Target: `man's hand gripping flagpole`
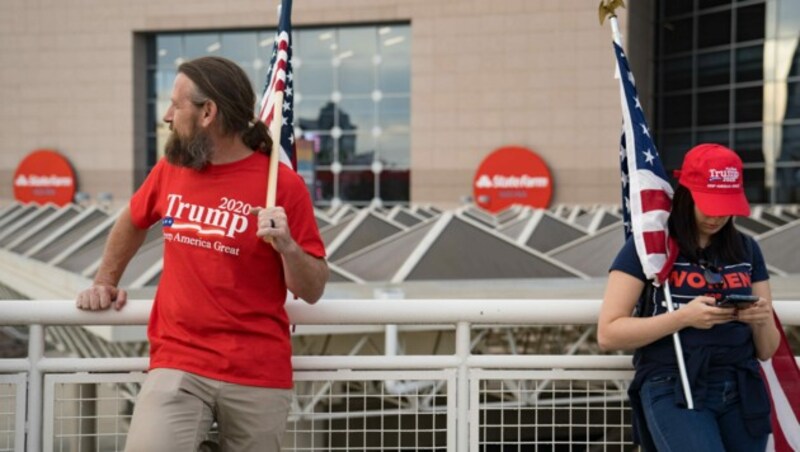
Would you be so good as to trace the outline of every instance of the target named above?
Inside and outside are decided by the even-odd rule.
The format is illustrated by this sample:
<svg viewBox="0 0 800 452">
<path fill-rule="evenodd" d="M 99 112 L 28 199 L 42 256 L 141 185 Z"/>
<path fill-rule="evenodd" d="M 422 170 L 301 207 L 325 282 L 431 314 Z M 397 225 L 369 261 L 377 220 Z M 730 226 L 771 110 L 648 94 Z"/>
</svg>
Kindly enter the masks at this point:
<svg viewBox="0 0 800 452">
<path fill-rule="evenodd" d="M 617 19 L 615 12 L 616 8 L 625 6 L 623 0 L 601 0 L 599 7 L 599 14 L 600 24 L 603 25 L 605 18 L 608 17 L 611 27 L 614 42 L 622 48 L 622 39 Z M 687 409 L 694 409 L 694 404 L 691 389 L 688 378 L 679 332 L 675 332 L 672 336 L 683 390 L 686 400 Z M 655 279 L 653 284 L 657 287 L 663 283 L 664 293 L 668 311 L 673 312 L 674 306 L 669 287 L 668 272 L 666 269 L 671 266 L 674 261 L 676 249 L 668 244 L 665 245 L 667 249 L 673 251 L 673 255 L 668 258 L 665 266 Z M 623 107 L 624 110 L 626 102 L 624 89 L 621 88 L 621 92 Z M 629 174 L 634 177 L 635 168 L 629 168 Z M 622 77 L 619 71 L 619 66 L 617 66 L 616 73 L 616 78 Z M 633 159 L 629 158 L 627 163 L 631 166 Z"/>
</svg>

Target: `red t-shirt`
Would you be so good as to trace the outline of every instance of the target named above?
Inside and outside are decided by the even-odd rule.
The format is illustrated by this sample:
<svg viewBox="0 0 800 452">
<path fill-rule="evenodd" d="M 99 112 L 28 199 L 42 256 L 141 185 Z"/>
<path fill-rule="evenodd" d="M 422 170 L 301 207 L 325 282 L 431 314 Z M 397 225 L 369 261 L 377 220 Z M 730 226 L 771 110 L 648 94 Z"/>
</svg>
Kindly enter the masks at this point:
<svg viewBox="0 0 800 452">
<path fill-rule="evenodd" d="M 256 235 L 256 217 L 250 213 L 251 208 L 265 205 L 269 158 L 261 153 L 254 153 L 245 159 L 228 164 L 208 166 L 200 171 L 174 166 L 162 158 L 130 201 L 131 218 L 136 226 L 145 229 L 161 219 L 164 236 L 164 264 L 148 327 L 151 350 L 150 368 L 175 368 L 218 380 L 245 385 L 279 388 L 292 388 L 291 347 L 288 318 L 284 308 L 287 292 L 280 254 Z M 284 165 L 280 165 L 276 205 L 285 208 L 292 237 L 306 253 L 318 257 L 325 257 L 325 250 L 317 228 L 308 192 L 302 178 Z"/>
</svg>

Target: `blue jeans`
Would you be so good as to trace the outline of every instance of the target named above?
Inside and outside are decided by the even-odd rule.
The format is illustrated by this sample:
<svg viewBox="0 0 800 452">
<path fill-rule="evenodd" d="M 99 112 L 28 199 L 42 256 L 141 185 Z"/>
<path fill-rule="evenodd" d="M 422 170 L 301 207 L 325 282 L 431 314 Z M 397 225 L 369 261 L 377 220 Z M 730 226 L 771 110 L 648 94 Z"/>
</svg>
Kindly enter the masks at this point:
<svg viewBox="0 0 800 452">
<path fill-rule="evenodd" d="M 709 381 L 706 396 L 701 409 L 691 410 L 675 405 L 675 377 L 656 377 L 645 382 L 639 391 L 648 428 L 658 451 L 684 451 L 725 452 L 740 451 L 744 452 L 765 451 L 768 435 L 753 437 L 748 432 L 741 414 L 741 405 L 737 382 L 733 377 Z"/>
</svg>

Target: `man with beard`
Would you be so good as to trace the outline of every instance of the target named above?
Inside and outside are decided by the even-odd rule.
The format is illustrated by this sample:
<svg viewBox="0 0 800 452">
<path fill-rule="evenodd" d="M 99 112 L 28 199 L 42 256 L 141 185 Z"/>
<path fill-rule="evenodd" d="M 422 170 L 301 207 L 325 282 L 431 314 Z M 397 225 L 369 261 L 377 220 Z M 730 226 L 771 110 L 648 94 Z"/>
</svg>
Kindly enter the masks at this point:
<svg viewBox="0 0 800 452">
<path fill-rule="evenodd" d="M 123 271 L 144 240 L 149 226 L 160 220 L 164 231 L 164 264 L 149 323 L 150 369 L 136 403 L 125 451 L 197 451 L 215 419 L 218 424 L 222 451 L 279 451 L 290 403 L 292 382 L 291 349 L 288 318 L 284 308 L 287 288 L 312 305 L 321 297 L 328 275 L 324 247 L 318 232 L 309 195 L 302 179 L 292 170 L 280 164 L 276 208 L 260 209 L 265 203 L 271 141 L 264 124 L 253 117 L 255 96 L 246 74 L 232 61 L 216 57 L 203 57 L 180 65 L 164 121 L 170 125 L 171 135 L 166 146 L 166 152 L 118 218 L 110 234 L 94 284 L 76 297 L 79 310 L 121 309 L 128 296 L 118 285 Z"/>
</svg>

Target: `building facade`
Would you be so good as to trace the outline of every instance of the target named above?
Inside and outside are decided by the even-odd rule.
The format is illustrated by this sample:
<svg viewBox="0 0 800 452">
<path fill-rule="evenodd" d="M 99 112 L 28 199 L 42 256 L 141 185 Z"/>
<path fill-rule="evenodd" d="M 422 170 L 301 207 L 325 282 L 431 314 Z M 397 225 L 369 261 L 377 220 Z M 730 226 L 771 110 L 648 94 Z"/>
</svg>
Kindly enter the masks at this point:
<svg viewBox="0 0 800 452">
<path fill-rule="evenodd" d="M 472 193 L 475 170 L 494 149 L 509 145 L 525 146 L 540 155 L 553 173 L 553 203 L 618 203 L 618 150 L 620 111 L 609 25 L 599 26 L 597 5 L 580 0 L 501 0 L 493 3 L 474 0 L 295 0 L 293 10 L 296 97 L 295 126 L 315 202 L 321 207 L 342 202 L 360 204 L 429 203 L 444 207 L 455 206 Z M 54 149 L 67 157 L 74 167 L 80 190 L 93 198 L 105 192 L 124 203 L 159 157 L 167 133 L 161 120 L 178 63 L 208 53 L 234 58 L 249 74 L 258 94 L 263 87 L 277 16 L 277 0 L 195 1 L 44 0 L 7 0 L 0 3 L 0 178 L 0 200 L 12 200 L 14 171 L 22 158 L 35 149 Z M 674 166 L 692 143 L 709 139 L 741 147 L 749 164 L 762 165 L 748 183 L 753 201 L 794 199 L 792 190 L 777 192 L 771 187 L 792 185 L 792 146 L 800 146 L 789 117 L 773 114 L 770 89 L 795 94 L 790 78 L 767 75 L 779 64 L 768 57 L 773 40 L 781 50 L 783 40 L 797 40 L 800 26 L 785 19 L 793 5 L 791 0 L 731 1 L 686 0 L 679 2 L 635 2 L 619 12 L 625 42 L 645 108 L 668 167 Z M 721 96 L 717 91 L 729 93 L 728 120 L 708 123 L 706 113 Z M 707 42 L 723 20 L 710 14 L 727 14 L 729 42 Z M 667 32 L 676 28 L 683 38 L 688 22 L 694 32 L 686 45 Z M 740 79 L 738 73 L 754 74 L 760 66 L 764 75 L 758 81 Z M 760 121 L 753 114 L 759 87 L 763 93 Z M 728 52 L 729 72 L 716 59 Z M 753 33 L 750 23 L 764 24 Z"/>
</svg>

